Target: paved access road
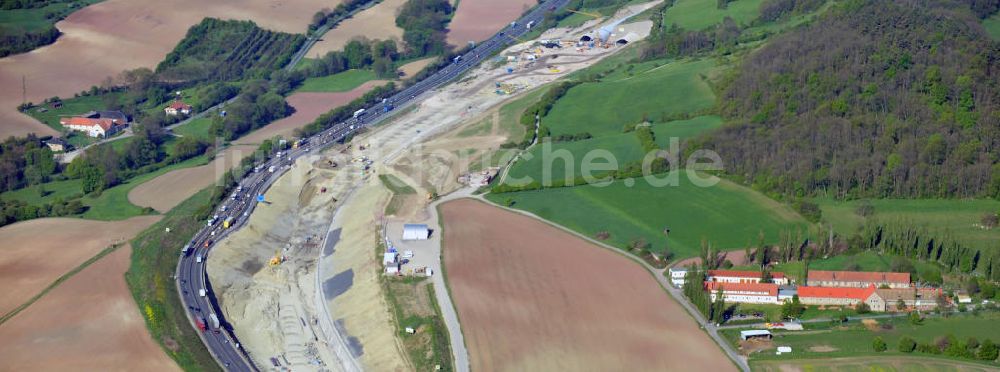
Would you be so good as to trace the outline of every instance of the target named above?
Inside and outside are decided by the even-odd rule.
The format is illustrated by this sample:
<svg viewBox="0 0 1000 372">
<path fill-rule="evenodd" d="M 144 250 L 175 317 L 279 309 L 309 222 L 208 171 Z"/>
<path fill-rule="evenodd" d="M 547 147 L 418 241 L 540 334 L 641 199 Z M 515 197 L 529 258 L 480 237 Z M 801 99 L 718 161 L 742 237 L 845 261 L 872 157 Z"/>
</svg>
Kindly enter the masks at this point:
<svg viewBox="0 0 1000 372">
<path fill-rule="evenodd" d="M 202 340 L 222 367 L 231 371 L 253 371 L 257 369 L 245 351 L 240 347 L 233 331 L 225 321 L 206 275 L 205 263 L 209 256 L 214 243 L 243 226 L 258 203 L 256 198 L 267 190 L 296 159 L 315 150 L 319 150 L 341 140 L 360 128 L 377 123 L 387 117 L 395 110 L 412 104 L 424 93 L 439 87 L 490 57 L 493 53 L 509 45 L 518 37 L 530 31 L 527 25 L 541 23 L 545 13 L 566 6 L 569 0 L 546 0 L 516 22 L 506 27 L 500 32 L 464 54 L 456 57 L 447 67 L 356 115 L 356 117 L 335 125 L 306 139 L 301 146 L 258 163 L 253 171 L 240 181 L 235 191 L 216 211 L 216 217 L 194 236 L 181 254 L 176 275 L 179 294 L 187 310 L 192 324 L 204 325 L 205 330 L 201 332 Z M 218 317 L 221 325 L 217 330 L 212 323 L 212 316 Z M 223 227 L 228 219 L 229 228 Z"/>
</svg>

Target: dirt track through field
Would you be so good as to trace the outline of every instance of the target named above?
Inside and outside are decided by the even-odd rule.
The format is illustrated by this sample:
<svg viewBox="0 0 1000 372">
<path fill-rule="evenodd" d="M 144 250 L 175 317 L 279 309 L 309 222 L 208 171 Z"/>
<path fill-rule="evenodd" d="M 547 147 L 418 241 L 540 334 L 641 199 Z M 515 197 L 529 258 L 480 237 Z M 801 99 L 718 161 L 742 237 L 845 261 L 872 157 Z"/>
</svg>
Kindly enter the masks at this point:
<svg viewBox="0 0 1000 372">
<path fill-rule="evenodd" d="M 452 45 L 462 46 L 471 41 L 482 41 L 493 35 L 512 21 L 516 19 L 527 9 L 537 4 L 535 0 L 508 0 L 504 1 L 488 0 L 461 0 L 455 12 L 454 18 L 449 25 L 449 32 L 447 36 L 447 42 Z"/>
<path fill-rule="evenodd" d="M 84 262 L 112 244 L 130 239 L 136 234 L 159 220 L 161 216 L 142 216 L 120 221 L 107 222 L 68 218 L 48 218 L 25 221 L 0 228 L 0 289 L 0 314 L 5 314 L 24 303 L 47 287 L 58 278 Z"/>
<path fill-rule="evenodd" d="M 372 40 L 397 40 L 397 43 L 401 43 L 403 30 L 396 25 L 395 20 L 398 10 L 407 0 L 385 0 L 378 4 L 357 14 L 353 17 L 342 22 L 324 35 L 320 41 L 313 46 L 306 55 L 310 57 L 319 57 L 331 51 L 341 50 L 351 40 L 359 37 L 363 37 Z M 402 44 L 397 44 L 401 49 Z"/>
<path fill-rule="evenodd" d="M 0 59 L 0 94 L 0 138 L 30 133 L 55 134 L 52 129 L 15 110 L 22 100 L 22 77 L 26 79 L 27 101 L 38 102 L 52 96 L 69 97 L 94 85 L 100 85 L 103 79 L 116 76 L 124 70 L 140 67 L 153 68 L 183 38 L 189 27 L 199 22 L 205 17 L 253 20 L 263 27 L 288 32 L 303 33 L 315 12 L 325 7 L 332 8 L 340 1 L 314 0 L 289 1 L 275 0 L 174 0 L 166 3 L 154 0 L 108 0 L 77 11 L 56 25 L 64 34 L 53 44 L 31 52 Z"/>
<path fill-rule="evenodd" d="M 694 370 L 729 371 L 735 368 L 714 344 L 641 266 L 624 257 L 588 243 L 545 223 L 470 199 L 447 202 L 440 207 L 444 219 L 443 251 L 446 273 L 468 347 L 472 370 L 573 370 L 577 371 L 638 370 Z"/>
<path fill-rule="evenodd" d="M 27 309 L 0 326 L 0 358 L 3 362 L 3 371 L 175 371 L 180 370 L 147 333 L 144 321 L 122 277 L 129 266 L 131 249 L 126 245 L 104 257 L 57 287 Z"/>
</svg>

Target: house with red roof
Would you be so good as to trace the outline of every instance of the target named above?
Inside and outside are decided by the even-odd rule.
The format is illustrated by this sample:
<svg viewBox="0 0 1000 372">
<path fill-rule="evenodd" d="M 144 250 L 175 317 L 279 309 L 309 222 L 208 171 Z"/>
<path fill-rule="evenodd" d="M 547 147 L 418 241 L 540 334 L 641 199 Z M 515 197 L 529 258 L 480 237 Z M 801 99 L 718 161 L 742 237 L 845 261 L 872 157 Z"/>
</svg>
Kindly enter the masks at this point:
<svg viewBox="0 0 1000 372">
<path fill-rule="evenodd" d="M 762 273 L 757 271 L 718 270 L 717 270 L 708 270 L 706 274 L 706 281 L 725 283 L 760 283 L 762 277 Z M 786 285 L 790 283 L 789 279 L 781 272 L 772 272 L 771 275 L 773 283 L 780 285 Z"/>
<path fill-rule="evenodd" d="M 859 303 L 867 300 L 875 293 L 876 287 L 872 286 L 865 288 L 841 287 L 799 286 L 797 289 L 797 294 L 801 303 L 805 305 L 836 306 L 855 306 Z"/>
<path fill-rule="evenodd" d="M 865 288 L 872 286 L 878 287 L 899 288 L 907 288 L 911 286 L 910 273 L 882 272 L 833 271 L 814 270 L 808 272 L 807 285 L 819 287 L 842 287 Z"/>
<path fill-rule="evenodd" d="M 128 123 L 121 119 L 125 116 L 110 115 L 106 116 L 94 113 L 83 116 L 65 117 L 60 119 L 60 124 L 70 130 L 84 132 L 91 137 L 99 138 L 109 136 L 117 132 L 125 127 Z"/>
<path fill-rule="evenodd" d="M 164 110 L 167 115 L 175 116 L 179 114 L 188 115 L 192 112 L 192 106 L 188 105 L 181 101 L 175 101 L 168 105 Z"/>
<path fill-rule="evenodd" d="M 779 288 L 777 284 L 771 283 L 738 283 L 716 282 L 706 281 L 704 284 L 705 290 L 709 291 L 712 301 L 716 301 L 717 292 L 721 291 L 724 300 L 728 303 L 747 303 L 770 304 L 779 304 L 778 295 Z"/>
</svg>

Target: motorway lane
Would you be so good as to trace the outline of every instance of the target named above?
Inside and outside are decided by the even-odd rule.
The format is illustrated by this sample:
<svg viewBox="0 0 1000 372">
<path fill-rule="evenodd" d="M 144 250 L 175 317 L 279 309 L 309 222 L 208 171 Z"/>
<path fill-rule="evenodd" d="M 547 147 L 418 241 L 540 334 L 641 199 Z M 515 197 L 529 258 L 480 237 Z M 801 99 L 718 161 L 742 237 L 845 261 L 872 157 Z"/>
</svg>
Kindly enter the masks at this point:
<svg viewBox="0 0 1000 372">
<path fill-rule="evenodd" d="M 240 189 L 216 210 L 218 217 L 213 225 L 207 225 L 190 241 L 191 251 L 180 257 L 177 274 L 181 299 L 188 308 L 191 319 L 203 319 L 206 323 L 214 312 L 223 323 L 222 331 L 209 330 L 201 333 L 203 340 L 219 363 L 228 371 L 252 371 L 257 370 L 243 349 L 237 347 L 237 340 L 220 312 L 206 275 L 205 264 L 213 244 L 244 225 L 257 204 L 255 197 L 262 194 L 298 158 L 314 150 L 318 151 L 344 138 L 361 127 L 374 124 L 391 115 L 385 114 L 416 102 L 417 97 L 457 77 L 469 69 L 477 65 L 497 51 L 511 44 L 515 38 L 531 31 L 525 26 L 529 23 L 540 24 L 545 12 L 564 7 L 570 0 L 549 0 L 538 6 L 518 21 L 459 57 L 451 64 L 427 78 L 366 109 L 357 117 L 345 121 L 312 136 L 299 148 L 289 150 L 280 157 L 272 158 L 257 166 L 256 170 L 239 182 Z M 222 227 L 222 221 L 230 217 L 235 220 L 228 229 Z M 199 289 L 206 289 L 207 297 L 199 296 Z M 278 168 L 272 173 L 269 169 L 272 165 Z M 196 262 L 199 255 L 203 258 L 201 263 Z"/>
</svg>

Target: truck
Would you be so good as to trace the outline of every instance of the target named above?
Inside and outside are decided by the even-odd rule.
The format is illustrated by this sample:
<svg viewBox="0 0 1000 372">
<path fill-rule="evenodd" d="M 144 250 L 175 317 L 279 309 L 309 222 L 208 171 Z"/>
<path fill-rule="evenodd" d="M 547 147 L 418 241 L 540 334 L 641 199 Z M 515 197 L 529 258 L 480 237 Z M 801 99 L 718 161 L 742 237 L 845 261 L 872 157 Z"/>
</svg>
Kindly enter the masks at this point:
<svg viewBox="0 0 1000 372">
<path fill-rule="evenodd" d="M 531 30 L 532 26 L 533 28 L 534 22 L 535 21 L 531 21 L 526 24 L 526 26 L 527 30 Z"/>
<path fill-rule="evenodd" d="M 199 289 L 199 296 L 202 297 L 206 297 L 206 290 L 204 289 Z"/>
<path fill-rule="evenodd" d="M 214 329 L 217 333 L 220 328 L 220 323 L 219 319 L 215 313 L 210 313 L 209 318 L 210 324 L 213 330 Z"/>
<path fill-rule="evenodd" d="M 453 58 L 453 63 L 457 63 L 461 60 L 462 56 L 460 55 Z"/>
<path fill-rule="evenodd" d="M 200 254 L 196 256 L 196 263 L 202 263 L 202 257 Z"/>
<path fill-rule="evenodd" d="M 200 317 L 199 317 L 195 319 L 197 326 L 201 331 L 205 331 L 207 329 L 206 324 L 204 318 Z"/>
<path fill-rule="evenodd" d="M 269 167 L 268 170 L 269 173 L 274 173 L 276 169 L 276 167 L 272 165 L 272 166 Z"/>
<path fill-rule="evenodd" d="M 222 227 L 227 228 L 231 227 L 234 221 L 234 218 L 232 217 L 228 217 L 224 220 L 223 225 L 224 226 Z"/>
<path fill-rule="evenodd" d="M 191 243 L 187 244 L 182 248 L 182 255 L 186 256 L 190 253 Z"/>
<path fill-rule="evenodd" d="M 364 114 L 364 113 L 366 110 L 362 108 L 358 110 L 353 113 L 353 118 L 357 118 Z"/>
<path fill-rule="evenodd" d="M 210 227 L 214 225 L 216 221 L 216 218 L 214 217 L 212 218 L 210 218 L 207 222 L 207 226 Z"/>
<path fill-rule="evenodd" d="M 383 109 L 385 113 L 386 113 L 394 109 L 394 106 L 390 104 L 386 104 Z"/>
</svg>

